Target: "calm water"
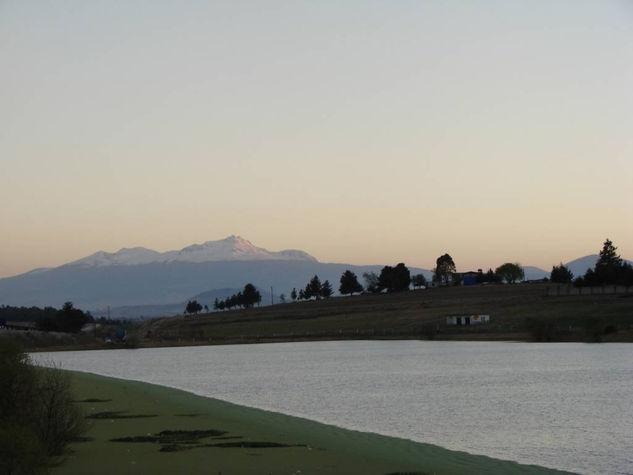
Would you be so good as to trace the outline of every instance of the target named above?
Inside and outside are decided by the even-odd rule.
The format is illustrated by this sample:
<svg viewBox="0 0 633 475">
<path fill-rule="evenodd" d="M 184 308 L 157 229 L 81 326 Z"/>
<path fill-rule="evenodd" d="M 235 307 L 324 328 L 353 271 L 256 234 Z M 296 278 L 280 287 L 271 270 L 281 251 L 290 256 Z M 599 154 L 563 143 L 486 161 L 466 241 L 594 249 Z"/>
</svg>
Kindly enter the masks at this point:
<svg viewBox="0 0 633 475">
<path fill-rule="evenodd" d="M 633 473 L 633 344 L 546 344 L 400 341 L 348 341 L 301 343 L 46 353 L 33 355 L 39 361 L 56 362 L 64 368 L 154 383 L 183 389 L 194 393 L 355 429 L 427 442 L 448 448 L 584 473 Z"/>
</svg>

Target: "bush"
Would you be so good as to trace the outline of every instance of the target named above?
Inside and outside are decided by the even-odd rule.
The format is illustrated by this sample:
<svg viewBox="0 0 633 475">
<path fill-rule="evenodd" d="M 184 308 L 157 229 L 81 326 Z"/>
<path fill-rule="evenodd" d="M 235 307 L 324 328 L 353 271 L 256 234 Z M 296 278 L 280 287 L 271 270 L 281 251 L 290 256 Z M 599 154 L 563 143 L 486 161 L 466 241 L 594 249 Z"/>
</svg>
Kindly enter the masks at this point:
<svg viewBox="0 0 633 475">
<path fill-rule="evenodd" d="M 32 429 L 15 424 L 4 424 L 0 429 L 0 473 L 5 474 L 11 474 L 32 475 L 45 472 L 46 468 L 46 460 L 45 449 L 37 437 L 36 433 Z"/>
<path fill-rule="evenodd" d="M 73 403 L 70 391 L 70 375 L 55 368 L 41 368 L 33 366 L 28 356 L 17 343 L 9 339 L 3 339 L 0 344 L 0 473 L 23 474 L 39 473 L 46 470 L 46 457 L 61 455 L 68 444 L 86 430 L 86 423 L 80 408 Z"/>
<path fill-rule="evenodd" d="M 61 455 L 68 444 L 86 430 L 85 418 L 80 408 L 74 404 L 70 391 L 70 374 L 54 368 L 43 368 L 39 370 L 38 387 L 38 396 L 34 405 L 32 416 L 39 440 L 43 443 L 49 456 Z"/>
</svg>

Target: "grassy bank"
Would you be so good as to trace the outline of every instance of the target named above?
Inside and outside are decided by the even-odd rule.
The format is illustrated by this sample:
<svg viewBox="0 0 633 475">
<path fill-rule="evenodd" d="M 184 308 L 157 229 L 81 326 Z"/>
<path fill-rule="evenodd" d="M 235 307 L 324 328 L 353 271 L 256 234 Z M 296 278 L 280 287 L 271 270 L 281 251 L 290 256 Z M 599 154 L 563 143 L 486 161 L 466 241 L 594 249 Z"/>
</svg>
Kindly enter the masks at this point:
<svg viewBox="0 0 633 475">
<path fill-rule="evenodd" d="M 633 294 L 623 295 L 547 296 L 547 285 L 534 284 L 530 285 L 503 285 L 439 288 L 381 295 L 366 295 L 332 298 L 326 300 L 292 303 L 252 309 L 159 319 L 143 323 L 138 330 L 138 340 L 142 346 L 242 343 L 330 339 L 415 338 L 451 340 L 593 341 L 633 341 Z M 488 325 L 465 327 L 450 327 L 446 325 L 446 315 L 490 314 L 491 320 Z"/>
<path fill-rule="evenodd" d="M 86 440 L 71 444 L 72 451 L 53 471 L 53 475 L 90 474 L 171 474 L 176 473 L 199 474 L 307 474 L 316 473 L 361 474 L 428 473 L 447 474 L 526 474 L 559 473 L 551 470 L 452 451 L 425 444 L 342 429 L 294 417 L 243 407 L 165 387 L 80 373 L 73 373 L 73 388 L 79 405 L 83 407 L 91 424 Z"/>
</svg>

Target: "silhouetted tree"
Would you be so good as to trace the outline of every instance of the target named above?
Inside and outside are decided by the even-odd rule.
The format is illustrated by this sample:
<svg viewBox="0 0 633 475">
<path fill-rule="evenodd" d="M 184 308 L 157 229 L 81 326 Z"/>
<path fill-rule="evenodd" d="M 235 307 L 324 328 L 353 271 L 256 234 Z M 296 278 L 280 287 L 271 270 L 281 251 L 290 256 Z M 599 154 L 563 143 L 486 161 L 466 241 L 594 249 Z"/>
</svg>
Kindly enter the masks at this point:
<svg viewBox="0 0 633 475">
<path fill-rule="evenodd" d="M 259 291 L 255 288 L 253 284 L 247 283 L 240 295 L 238 303 L 245 308 L 250 308 L 255 304 L 261 302 L 261 295 Z"/>
<path fill-rule="evenodd" d="M 570 283 L 573 279 L 573 274 L 568 267 L 567 267 L 561 263 L 559 266 L 553 266 L 551 271 L 550 278 L 551 282 L 556 283 Z"/>
<path fill-rule="evenodd" d="M 496 275 L 502 280 L 504 280 L 508 283 L 514 283 L 517 281 L 525 279 L 524 272 L 522 267 L 517 263 L 505 263 L 498 267 L 495 271 Z"/>
<path fill-rule="evenodd" d="M 623 266 L 623 262 L 620 256 L 616 253 L 617 249 L 609 239 L 606 239 L 602 249 L 599 253 L 599 258 L 594 268 L 595 276 L 598 284 L 610 284 L 617 283 L 619 275 Z"/>
<path fill-rule="evenodd" d="M 401 291 L 408 290 L 411 282 L 410 272 L 404 263 L 398 263 L 393 270 L 392 274 L 391 291 Z"/>
<path fill-rule="evenodd" d="M 292 300 L 295 301 L 296 301 L 298 296 L 297 293 L 296 288 L 293 288 L 290 295 Z"/>
<path fill-rule="evenodd" d="M 581 285 L 592 286 L 608 284 L 633 285 L 633 266 L 623 261 L 620 256 L 616 253 L 617 249 L 609 239 L 606 239 L 600 252 L 598 261 L 593 269 L 588 269 L 583 279 L 575 281 L 575 285 Z"/>
<path fill-rule="evenodd" d="M 388 290 L 390 289 L 393 270 L 393 267 L 389 266 L 384 266 L 381 270 L 380 274 L 378 277 L 378 287 L 379 291 Z"/>
<path fill-rule="evenodd" d="M 14 321 L 27 322 L 35 322 L 37 323 L 47 318 L 53 321 L 58 309 L 51 307 L 46 307 L 42 309 L 34 306 L 30 307 L 15 307 L 3 305 L 0 308 L 0 320 L 4 320 L 8 322 Z"/>
<path fill-rule="evenodd" d="M 456 267 L 454 262 L 451 256 L 447 253 L 437 258 L 436 262 L 436 266 L 434 270 L 434 274 L 433 281 L 441 285 L 448 285 L 452 277 L 456 272 Z"/>
<path fill-rule="evenodd" d="M 350 271 L 351 270 L 346 270 L 342 275 L 340 279 L 340 283 L 339 292 L 344 295 L 348 294 L 352 295 L 356 292 L 362 292 L 363 288 L 361 284 L 358 281 L 356 274 Z"/>
<path fill-rule="evenodd" d="M 322 285 L 321 288 L 320 295 L 324 298 L 328 298 L 332 295 L 333 291 L 332 287 L 328 280 L 325 280 Z"/>
<path fill-rule="evenodd" d="M 478 273 L 476 280 L 477 283 L 488 283 L 499 282 L 501 279 L 497 276 L 493 270 L 489 268 L 489 270 L 485 273 L 482 272 Z"/>
<path fill-rule="evenodd" d="M 78 333 L 85 324 L 93 320 L 91 316 L 79 309 L 75 308 L 72 302 L 69 301 L 64 303 L 63 307 L 55 313 L 54 317 L 50 319 L 50 316 L 44 317 L 38 324 L 40 328 L 46 331 L 54 331 Z"/>
<path fill-rule="evenodd" d="M 393 292 L 407 290 L 410 284 L 410 273 L 408 269 L 403 263 L 399 263 L 395 267 L 387 266 L 383 267 L 378 278 L 378 287 L 381 291 L 386 289 L 389 292 Z"/>
<path fill-rule="evenodd" d="M 315 275 L 307 284 L 304 290 L 304 298 L 307 299 L 314 297 L 319 300 L 321 296 L 321 291 L 322 285 L 317 275 Z"/>
<path fill-rule="evenodd" d="M 185 313 L 194 314 L 196 314 L 202 310 L 202 307 L 200 303 L 195 300 L 190 300 L 192 301 L 188 301 L 186 306 Z"/>
</svg>

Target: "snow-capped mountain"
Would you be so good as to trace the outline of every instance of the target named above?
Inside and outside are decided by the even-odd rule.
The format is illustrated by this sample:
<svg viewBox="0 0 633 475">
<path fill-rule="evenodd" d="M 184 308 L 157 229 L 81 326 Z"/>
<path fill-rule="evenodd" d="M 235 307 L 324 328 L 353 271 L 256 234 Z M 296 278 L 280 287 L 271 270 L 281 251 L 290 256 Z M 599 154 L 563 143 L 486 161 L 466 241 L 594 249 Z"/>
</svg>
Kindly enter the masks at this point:
<svg viewBox="0 0 633 475">
<path fill-rule="evenodd" d="M 170 262 L 188 262 L 195 263 L 229 261 L 283 260 L 296 260 L 318 262 L 312 255 L 300 250 L 284 250 L 277 252 L 270 251 L 253 245 L 250 241 L 238 236 L 230 236 L 225 239 L 190 245 L 180 250 L 168 251 L 162 253 L 141 247 L 129 248 L 124 248 L 114 253 L 100 251 L 86 257 L 67 264 L 69 266 L 93 267 L 114 266 L 123 266 Z"/>
</svg>

